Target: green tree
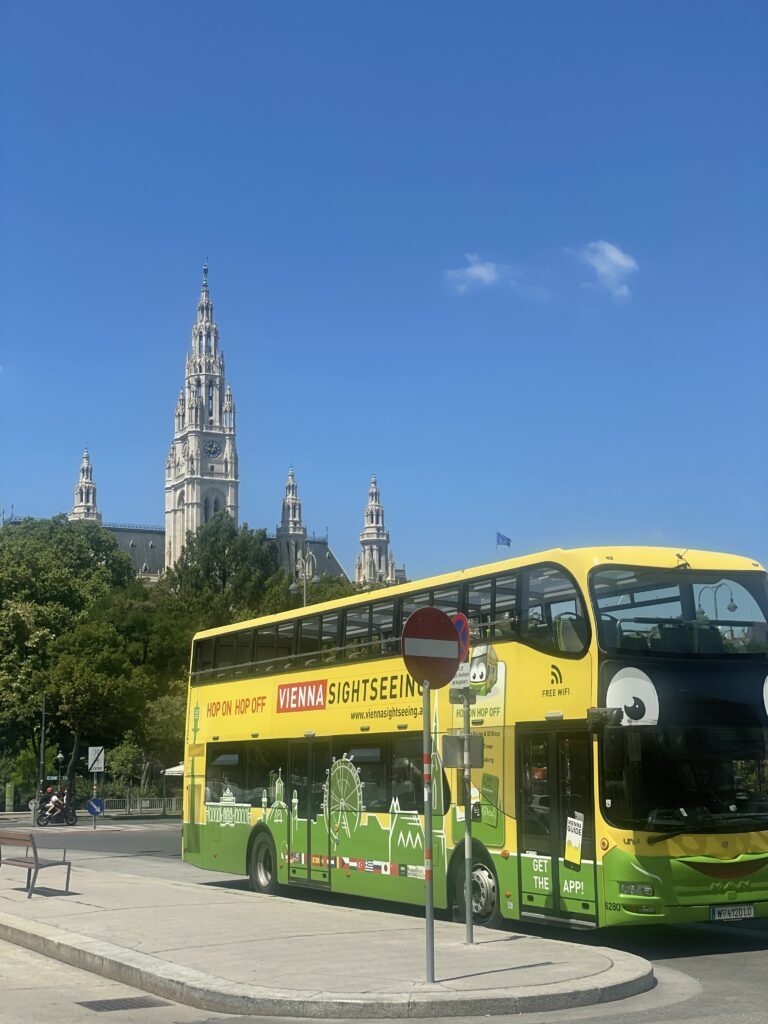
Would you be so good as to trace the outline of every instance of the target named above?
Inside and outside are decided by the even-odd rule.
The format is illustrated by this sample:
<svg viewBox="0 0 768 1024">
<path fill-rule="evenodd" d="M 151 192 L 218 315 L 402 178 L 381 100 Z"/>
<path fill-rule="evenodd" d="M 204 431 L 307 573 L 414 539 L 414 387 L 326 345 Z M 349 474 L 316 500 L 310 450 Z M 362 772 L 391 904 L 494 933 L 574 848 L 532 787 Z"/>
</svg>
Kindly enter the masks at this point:
<svg viewBox="0 0 768 1024">
<path fill-rule="evenodd" d="M 14 752 L 33 739 L 35 725 L 39 718 L 43 691 L 48 683 L 52 645 L 86 616 L 93 604 L 113 587 L 123 586 L 134 576 L 130 560 L 120 552 L 113 536 L 96 523 L 69 522 L 63 516 L 48 520 L 27 519 L 0 527 L 0 734 Z"/>
<path fill-rule="evenodd" d="M 84 738 L 96 743 L 112 746 L 134 725 L 139 715 L 143 699 L 125 641 L 111 624 L 99 622 L 83 622 L 59 639 L 52 650 L 50 678 L 59 720 L 72 733 L 72 753 L 67 774 L 73 781 L 80 740 Z"/>
<path fill-rule="evenodd" d="M 187 688 L 186 679 L 179 679 L 170 683 L 167 691 L 148 703 L 145 707 L 139 732 L 147 758 L 160 763 L 165 767 L 173 766 L 183 760 L 184 750 L 184 733 L 187 697 Z"/>
<path fill-rule="evenodd" d="M 191 608 L 196 628 L 210 627 L 254 616 L 258 612 L 267 581 L 277 571 L 277 552 L 275 542 L 267 538 L 265 530 L 252 530 L 246 524 L 238 527 L 225 511 L 215 515 L 194 534 L 188 534 L 184 550 L 177 564 L 168 574 L 169 587 Z"/>
<path fill-rule="evenodd" d="M 117 781 L 127 786 L 131 782 L 140 778 L 144 762 L 143 753 L 137 742 L 132 730 L 128 730 L 121 741 L 109 750 L 109 762 L 107 766 L 110 775 Z"/>
</svg>

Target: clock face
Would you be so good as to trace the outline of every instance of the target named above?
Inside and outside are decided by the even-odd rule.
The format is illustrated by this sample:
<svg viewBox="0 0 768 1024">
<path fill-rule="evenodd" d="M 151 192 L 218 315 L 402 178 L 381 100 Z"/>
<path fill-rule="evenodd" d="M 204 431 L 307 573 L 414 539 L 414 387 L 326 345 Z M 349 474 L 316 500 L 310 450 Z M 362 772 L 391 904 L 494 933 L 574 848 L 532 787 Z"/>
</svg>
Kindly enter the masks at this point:
<svg viewBox="0 0 768 1024">
<path fill-rule="evenodd" d="M 205 445 L 205 452 L 211 457 L 215 458 L 221 455 L 222 450 L 221 446 L 217 441 L 209 440 Z"/>
</svg>

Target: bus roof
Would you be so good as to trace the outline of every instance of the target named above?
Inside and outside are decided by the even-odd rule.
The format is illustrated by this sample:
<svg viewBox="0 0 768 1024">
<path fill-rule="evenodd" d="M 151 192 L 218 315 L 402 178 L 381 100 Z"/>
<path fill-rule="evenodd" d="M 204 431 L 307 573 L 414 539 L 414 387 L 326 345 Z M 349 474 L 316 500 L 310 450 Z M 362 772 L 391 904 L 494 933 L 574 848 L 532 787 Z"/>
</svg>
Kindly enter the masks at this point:
<svg viewBox="0 0 768 1024">
<path fill-rule="evenodd" d="M 264 625 L 305 616 L 310 608 L 312 614 L 336 608 L 343 608 L 376 599 L 392 598 L 416 590 L 461 582 L 465 579 L 522 568 L 528 565 L 545 562 L 557 562 L 583 581 L 590 569 L 599 565 L 633 565 L 663 568 L 673 568 L 684 563 L 691 569 L 733 571 L 763 570 L 763 566 L 757 561 L 745 556 L 700 550 L 671 547 L 605 545 L 570 549 L 556 548 L 423 578 L 392 586 L 364 591 L 346 598 L 323 602 L 205 630 L 196 633 L 194 639 L 198 639 L 238 630 L 258 624 Z"/>
</svg>

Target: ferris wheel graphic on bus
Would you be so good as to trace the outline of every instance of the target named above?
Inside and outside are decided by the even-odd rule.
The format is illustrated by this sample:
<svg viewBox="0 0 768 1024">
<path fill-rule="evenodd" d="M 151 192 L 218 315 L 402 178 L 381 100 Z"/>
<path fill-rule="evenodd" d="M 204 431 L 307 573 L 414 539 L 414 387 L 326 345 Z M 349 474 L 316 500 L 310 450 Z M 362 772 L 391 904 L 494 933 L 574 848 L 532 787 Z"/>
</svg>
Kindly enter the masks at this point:
<svg viewBox="0 0 768 1024">
<path fill-rule="evenodd" d="M 326 770 L 327 780 L 323 786 L 323 813 L 330 834 L 337 844 L 342 833 L 349 837 L 360 825 L 362 813 L 365 809 L 363 802 L 363 783 L 359 776 L 360 770 L 353 762 L 353 757 L 344 753 L 340 759 L 334 758 L 330 768 Z"/>
</svg>

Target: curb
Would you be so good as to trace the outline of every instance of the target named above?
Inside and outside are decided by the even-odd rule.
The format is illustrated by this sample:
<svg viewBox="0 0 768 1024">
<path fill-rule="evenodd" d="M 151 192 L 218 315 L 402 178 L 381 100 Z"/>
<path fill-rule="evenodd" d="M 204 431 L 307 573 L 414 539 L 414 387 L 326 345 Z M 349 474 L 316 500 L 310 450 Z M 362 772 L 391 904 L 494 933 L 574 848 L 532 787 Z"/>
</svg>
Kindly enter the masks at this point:
<svg viewBox="0 0 768 1024">
<path fill-rule="evenodd" d="M 76 967 L 195 1008 L 215 1012 L 269 1016 L 350 1019 L 372 1018 L 383 1019 L 427 1018 L 493 1015 L 561 1010 L 618 1000 L 650 990 L 656 983 L 651 963 L 637 956 L 619 951 L 601 949 L 612 960 L 612 967 L 595 978 L 530 988 L 486 990 L 482 993 L 469 992 L 421 991 L 408 994 L 374 994 L 359 996 L 342 993 L 288 991 L 238 983 L 178 965 L 150 955 L 91 938 L 47 924 L 23 920 L 8 914 L 0 914 L 0 938 Z"/>
</svg>

